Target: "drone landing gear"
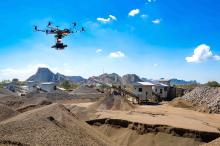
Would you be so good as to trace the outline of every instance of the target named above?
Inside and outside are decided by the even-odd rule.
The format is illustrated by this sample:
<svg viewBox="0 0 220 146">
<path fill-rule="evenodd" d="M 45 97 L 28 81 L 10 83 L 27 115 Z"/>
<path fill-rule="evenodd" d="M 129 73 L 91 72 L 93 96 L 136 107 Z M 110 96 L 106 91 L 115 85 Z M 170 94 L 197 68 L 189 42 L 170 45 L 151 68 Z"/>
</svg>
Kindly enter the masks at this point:
<svg viewBox="0 0 220 146">
<path fill-rule="evenodd" d="M 66 45 L 65 45 L 62 43 L 57 43 L 51 47 L 54 48 L 58 50 L 62 50 L 68 46 Z"/>
</svg>

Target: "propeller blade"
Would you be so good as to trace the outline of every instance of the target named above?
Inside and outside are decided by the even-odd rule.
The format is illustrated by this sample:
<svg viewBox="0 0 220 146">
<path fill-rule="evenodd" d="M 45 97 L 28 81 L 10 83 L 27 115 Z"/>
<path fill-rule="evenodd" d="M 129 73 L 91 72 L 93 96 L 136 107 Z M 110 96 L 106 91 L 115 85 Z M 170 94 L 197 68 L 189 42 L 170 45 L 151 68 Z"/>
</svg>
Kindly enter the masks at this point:
<svg viewBox="0 0 220 146">
<path fill-rule="evenodd" d="M 48 23 L 48 27 L 50 27 L 52 24 L 53 23 L 49 21 Z"/>
<path fill-rule="evenodd" d="M 34 26 L 35 31 L 39 30 L 38 29 L 37 26 Z"/>
</svg>

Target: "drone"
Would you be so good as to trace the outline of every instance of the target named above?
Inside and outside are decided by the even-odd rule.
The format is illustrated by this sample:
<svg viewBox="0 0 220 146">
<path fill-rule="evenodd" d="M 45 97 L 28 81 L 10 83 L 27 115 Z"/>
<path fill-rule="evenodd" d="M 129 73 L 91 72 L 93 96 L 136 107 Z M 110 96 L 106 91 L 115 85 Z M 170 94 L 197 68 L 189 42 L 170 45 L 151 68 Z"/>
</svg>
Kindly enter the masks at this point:
<svg viewBox="0 0 220 146">
<path fill-rule="evenodd" d="M 55 48 L 57 50 L 62 50 L 66 48 L 67 46 L 67 45 L 62 43 L 62 38 L 63 38 L 71 34 L 83 32 L 85 32 L 85 28 L 83 27 L 78 28 L 77 25 L 77 23 L 75 22 L 72 23 L 72 28 L 59 29 L 59 26 L 53 26 L 53 23 L 52 22 L 48 22 L 48 26 L 47 24 L 46 29 L 38 29 L 38 26 L 34 26 L 34 31 L 39 32 L 43 32 L 47 34 L 47 35 L 50 34 L 54 35 L 54 36 L 56 39 L 56 44 L 51 47 L 51 48 Z"/>
</svg>

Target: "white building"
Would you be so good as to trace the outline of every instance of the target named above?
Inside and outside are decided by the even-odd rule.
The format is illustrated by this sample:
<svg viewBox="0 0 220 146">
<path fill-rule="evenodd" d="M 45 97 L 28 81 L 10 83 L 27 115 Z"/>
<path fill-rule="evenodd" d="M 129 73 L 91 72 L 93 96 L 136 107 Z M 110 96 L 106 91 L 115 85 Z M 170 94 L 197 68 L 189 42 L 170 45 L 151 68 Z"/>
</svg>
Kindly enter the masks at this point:
<svg viewBox="0 0 220 146">
<path fill-rule="evenodd" d="M 140 102 L 145 101 L 147 101 L 148 98 L 152 97 L 152 91 L 153 93 L 152 88 L 153 86 L 155 85 L 149 82 L 138 82 L 131 85 L 133 85 L 133 92 L 137 95 L 139 96 L 140 100 Z"/>
<path fill-rule="evenodd" d="M 56 90 L 56 84 L 53 82 L 43 82 L 45 83 L 40 83 L 39 86 L 41 90 L 48 92 L 54 92 L 52 91 Z"/>
<path fill-rule="evenodd" d="M 157 95 L 158 95 L 162 98 L 167 98 L 169 89 L 169 86 L 165 84 L 161 83 L 156 83 L 152 88 L 154 93 Z"/>
<path fill-rule="evenodd" d="M 37 84 L 37 82 L 33 81 L 28 81 L 26 82 L 28 91 L 31 92 L 35 90 L 36 90 Z"/>
</svg>

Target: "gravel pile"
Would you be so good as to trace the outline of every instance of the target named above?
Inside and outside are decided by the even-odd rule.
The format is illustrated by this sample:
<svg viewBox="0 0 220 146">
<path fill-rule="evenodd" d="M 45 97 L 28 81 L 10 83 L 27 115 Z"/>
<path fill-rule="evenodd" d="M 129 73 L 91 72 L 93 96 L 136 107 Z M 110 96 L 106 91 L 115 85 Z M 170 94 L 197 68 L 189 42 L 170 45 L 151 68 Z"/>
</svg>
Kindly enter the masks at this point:
<svg viewBox="0 0 220 146">
<path fill-rule="evenodd" d="M 97 89 L 90 88 L 86 86 L 82 86 L 78 88 L 71 92 L 71 94 L 99 94 L 101 93 L 96 90 Z"/>
<path fill-rule="evenodd" d="M 108 138 L 91 127 L 85 123 L 77 119 L 77 116 L 74 115 L 62 105 L 57 104 L 53 104 L 47 106 L 26 112 L 22 113 L 7 120 L 0 122 L 0 145 L 54 145 L 52 146 L 58 145 L 87 146 L 87 145 L 100 146 L 115 145 Z"/>
<path fill-rule="evenodd" d="M 204 87 L 198 87 L 196 88 L 192 91 L 186 94 L 182 97 L 178 99 L 174 100 L 177 103 L 177 101 L 181 101 L 182 107 L 184 103 L 187 103 L 187 106 L 189 106 L 189 103 L 191 103 L 191 108 L 192 108 L 198 111 L 210 113 L 220 113 L 220 88 L 216 88 L 203 86 Z M 179 105 L 175 105 L 177 106 Z M 187 102 L 184 102 L 185 101 Z"/>
<path fill-rule="evenodd" d="M 0 104 L 0 122 L 14 116 L 18 114 L 19 113 L 10 108 L 4 105 Z"/>
</svg>

